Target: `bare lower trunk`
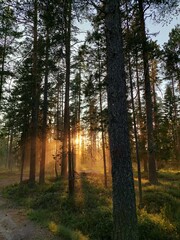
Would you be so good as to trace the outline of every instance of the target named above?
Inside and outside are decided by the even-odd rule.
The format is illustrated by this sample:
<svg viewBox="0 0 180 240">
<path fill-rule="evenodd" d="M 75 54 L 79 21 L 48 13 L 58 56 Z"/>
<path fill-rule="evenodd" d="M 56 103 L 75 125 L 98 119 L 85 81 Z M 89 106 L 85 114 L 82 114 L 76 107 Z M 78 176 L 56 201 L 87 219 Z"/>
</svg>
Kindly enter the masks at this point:
<svg viewBox="0 0 180 240">
<path fill-rule="evenodd" d="M 26 149 L 26 145 L 27 135 L 25 131 L 27 131 L 27 129 L 22 133 L 21 146 L 21 170 L 20 179 L 20 183 L 24 182 L 23 181 L 23 177 L 24 169 L 25 161 Z"/>
<path fill-rule="evenodd" d="M 123 48 L 122 39 L 122 31 L 120 25 L 121 21 L 119 7 L 119 1 L 115 0 L 105 0 L 105 22 L 106 30 L 107 52 L 107 82 L 108 101 L 109 123 L 109 131 L 110 147 L 112 163 L 113 196 L 113 209 L 114 231 L 113 240 L 138 240 L 136 208 L 135 199 L 134 184 L 131 159 L 130 154 L 130 149 L 128 125 L 127 101 L 126 98 L 126 86 L 124 68 Z"/>
<path fill-rule="evenodd" d="M 9 142 L 8 157 L 8 169 L 11 170 L 12 170 L 12 154 L 13 140 L 13 132 L 14 131 L 10 130 L 10 137 Z"/>
</svg>

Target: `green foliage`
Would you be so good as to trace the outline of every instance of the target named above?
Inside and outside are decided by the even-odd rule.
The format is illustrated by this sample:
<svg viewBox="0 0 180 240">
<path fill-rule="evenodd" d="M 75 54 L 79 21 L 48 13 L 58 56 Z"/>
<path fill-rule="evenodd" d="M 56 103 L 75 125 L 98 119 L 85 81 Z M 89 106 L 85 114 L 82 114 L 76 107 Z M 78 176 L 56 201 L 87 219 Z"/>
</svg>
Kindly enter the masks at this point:
<svg viewBox="0 0 180 240">
<path fill-rule="evenodd" d="M 166 170 L 164 171 L 162 170 L 158 172 L 158 175 L 160 179 L 165 179 L 172 182 L 171 183 L 173 182 L 171 181 L 176 181 L 180 180 L 180 172 L 174 171 L 170 170 L 172 171 Z"/>
<path fill-rule="evenodd" d="M 175 226 L 170 223 L 168 219 L 164 218 L 162 215 L 154 214 L 148 214 L 146 211 L 142 210 L 139 215 L 139 228 L 140 240 L 174 240 L 178 239 L 178 235 Z"/>
<path fill-rule="evenodd" d="M 63 239 L 70 240 L 88 240 L 89 238 L 83 235 L 81 232 L 77 231 L 73 231 L 70 229 L 61 225 L 57 225 L 53 222 L 50 222 L 49 227 L 49 229 L 57 235 L 61 236 Z"/>
<path fill-rule="evenodd" d="M 167 193 L 155 191 L 147 191 L 144 193 L 143 202 L 144 207 L 148 213 L 160 213 L 162 208 L 167 207 L 172 210 L 171 211 L 173 214 L 175 212 L 178 204 L 178 201 L 173 197 Z"/>
<path fill-rule="evenodd" d="M 180 75 L 180 71 L 178 66 L 179 58 L 179 44 L 180 30 L 180 26 L 179 24 L 174 27 L 169 34 L 169 38 L 168 42 L 164 44 L 164 51 L 165 65 L 165 69 L 167 77 L 170 77 L 171 80 L 172 76 L 173 75 L 178 82 L 178 80 Z"/>
<path fill-rule="evenodd" d="M 28 215 L 30 219 L 38 223 L 39 223 L 45 227 L 48 227 L 48 224 L 50 220 L 53 216 L 53 215 L 49 210 L 48 208 L 48 210 L 42 209 L 44 210 L 40 209 L 37 211 L 38 210 L 33 210 L 29 211 Z"/>
<path fill-rule="evenodd" d="M 57 208 L 59 201 L 59 199 L 58 194 L 52 193 L 46 193 L 46 192 L 42 194 L 33 201 L 32 206 L 35 209 L 44 209 L 49 208 L 50 205 L 51 207 L 51 209 Z"/>
<path fill-rule="evenodd" d="M 4 196 L 14 200 L 19 204 L 22 205 L 24 205 L 26 200 L 27 203 L 27 196 L 30 195 L 31 190 L 30 189 L 28 185 L 27 184 L 17 185 L 19 184 L 15 184 L 7 187 L 3 190 L 3 194 Z"/>
<path fill-rule="evenodd" d="M 4 196 L 10 198 L 8 199 L 13 199 L 16 203 L 24 206 L 28 208 L 30 208 L 34 200 L 35 195 L 37 197 L 38 197 L 41 191 L 45 190 L 40 186 L 36 184 L 33 184 L 33 185 L 27 181 L 23 183 L 18 185 L 18 184 L 11 185 L 3 189 L 3 194 Z"/>
</svg>

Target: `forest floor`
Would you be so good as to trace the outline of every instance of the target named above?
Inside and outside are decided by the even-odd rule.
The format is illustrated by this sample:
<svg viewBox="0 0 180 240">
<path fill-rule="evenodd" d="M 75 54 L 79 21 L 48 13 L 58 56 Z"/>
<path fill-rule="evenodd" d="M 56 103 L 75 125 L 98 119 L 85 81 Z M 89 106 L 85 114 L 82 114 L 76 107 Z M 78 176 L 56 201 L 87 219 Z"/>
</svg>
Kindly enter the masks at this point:
<svg viewBox="0 0 180 240">
<path fill-rule="evenodd" d="M 104 188 L 104 180 L 103 175 L 92 172 L 87 173 L 83 172 L 76 175 L 75 186 L 75 191 L 73 195 L 70 195 L 68 189 L 68 180 L 63 178 L 57 179 L 51 176 L 47 177 L 47 182 L 43 185 L 36 184 L 32 186 L 27 180 L 20 184 L 15 184 L 7 187 L 1 190 L 0 203 L 0 235 L 0 239 L 11 240 L 42 240 L 58 239 L 56 235 L 65 240 L 112 240 L 113 219 L 112 216 L 112 193 L 111 178 L 108 174 L 108 187 Z M 142 173 L 142 178 L 143 200 L 140 208 L 137 208 L 139 235 L 139 240 L 180 240 L 180 170 L 162 169 L 158 171 L 159 183 L 154 186 L 149 184 L 146 173 Z M 1 187 L 17 182 L 19 177 L 16 173 L 11 174 L 1 173 L 0 169 L 0 183 Z M 136 195 L 138 204 L 138 190 L 137 171 L 134 171 Z"/>
<path fill-rule="evenodd" d="M 27 218 L 27 211 L 10 200 L 3 198 L 2 193 L 2 189 L 7 186 L 16 183 L 18 183 L 19 179 L 19 174 L 13 174 L 9 172 L 0 171 L 0 240 L 54 240 L 59 239 L 51 234 L 48 230 L 41 227 Z"/>
</svg>

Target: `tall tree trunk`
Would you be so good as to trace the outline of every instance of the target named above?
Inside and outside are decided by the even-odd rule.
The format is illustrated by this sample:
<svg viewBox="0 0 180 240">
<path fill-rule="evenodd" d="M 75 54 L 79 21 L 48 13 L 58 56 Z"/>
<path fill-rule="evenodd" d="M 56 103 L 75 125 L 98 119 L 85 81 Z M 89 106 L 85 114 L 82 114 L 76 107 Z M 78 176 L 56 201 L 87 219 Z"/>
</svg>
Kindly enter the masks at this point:
<svg viewBox="0 0 180 240">
<path fill-rule="evenodd" d="M 152 87 L 153 103 L 153 110 L 154 108 L 153 114 L 154 130 L 155 136 L 157 131 L 158 126 L 157 117 L 157 107 L 156 92 L 156 87 L 157 75 L 157 71 L 156 69 L 157 65 L 156 60 L 152 60 L 151 65 L 151 71 Z"/>
<path fill-rule="evenodd" d="M 72 0 L 70 0 L 65 2 L 65 9 L 64 13 L 65 25 L 65 39 L 66 59 L 66 80 L 65 97 L 65 101 L 64 122 L 64 132 L 63 147 L 63 151 L 61 169 L 61 175 L 63 176 L 67 176 L 67 164 L 69 169 L 68 169 L 69 189 L 69 193 L 72 194 L 74 190 L 74 167 L 73 160 L 71 152 L 71 144 L 70 123 L 69 104 L 69 100 L 70 80 L 70 65 L 71 61 L 70 60 L 71 52 L 71 48 L 70 44 L 71 40 L 71 22 L 72 14 L 71 16 L 72 6 Z"/>
<path fill-rule="evenodd" d="M 38 21 L 37 17 L 38 5 L 37 0 L 34 0 L 33 4 L 34 6 L 33 26 L 33 57 L 32 76 L 32 110 L 31 129 L 31 143 L 30 162 L 30 166 L 29 179 L 32 184 L 36 183 L 35 182 L 36 172 L 36 161 L 37 153 L 36 155 L 37 139 L 38 119 L 38 88 L 37 69 L 37 27 Z"/>
<path fill-rule="evenodd" d="M 59 148 L 58 141 L 60 141 L 60 113 L 61 112 L 60 109 L 60 100 L 61 94 L 60 96 L 61 85 L 60 81 L 61 81 L 58 77 L 57 88 L 57 97 L 56 114 L 56 130 L 55 128 L 56 136 L 56 147 L 54 167 L 55 173 L 56 178 L 58 178 L 58 161 L 60 165 L 60 157 L 58 153 L 59 153 L 60 149 L 57 148 Z"/>
<path fill-rule="evenodd" d="M 69 22 L 67 18 L 69 18 L 69 1 L 66 1 L 64 4 L 64 9 L 65 33 L 64 31 L 65 37 L 65 41 L 66 61 L 66 70 L 65 89 L 65 97 L 64 116 L 64 127 L 63 144 L 62 153 L 61 172 L 61 176 L 66 177 L 68 172 L 67 173 L 68 159 L 68 139 L 70 134 L 70 130 L 69 107 L 69 99 L 70 79 L 70 36 L 71 38 L 70 32 L 69 25 L 68 27 Z"/>
<path fill-rule="evenodd" d="M 0 82 L 0 105 L 1 103 L 3 90 L 3 86 L 4 74 L 5 61 L 6 49 L 7 39 L 7 35 L 5 31 L 4 46 L 3 44 L 2 57 L 1 71 Z M 0 106 L 1 108 L 1 105 Z"/>
<path fill-rule="evenodd" d="M 107 187 L 107 166 L 105 150 L 105 143 L 104 128 L 103 119 L 102 112 L 103 114 L 102 101 L 102 91 L 101 74 L 101 64 L 100 59 L 101 61 L 100 51 L 99 42 L 98 44 L 98 50 L 97 48 L 98 54 L 98 76 L 99 92 L 99 100 L 100 112 L 100 116 L 101 120 L 100 118 L 101 131 L 102 147 L 103 158 L 104 174 L 104 186 Z"/>
<path fill-rule="evenodd" d="M 66 69 L 68 86 L 68 95 L 67 102 L 68 106 L 67 117 L 68 126 L 67 124 L 68 142 L 68 162 L 69 170 L 68 174 L 69 180 L 69 192 L 71 196 L 74 192 L 75 177 L 74 172 L 74 161 L 72 151 L 71 142 L 70 123 L 69 103 L 69 94 L 70 76 L 70 69 L 71 59 L 70 61 L 71 53 L 71 29 L 72 11 L 72 0 L 69 0 L 67 3 L 67 20 L 66 25 L 67 23 L 67 28 L 66 37 L 67 35 L 66 42 Z"/>
<path fill-rule="evenodd" d="M 106 188 L 108 184 L 107 181 L 107 163 L 106 158 L 105 147 L 105 143 L 104 128 L 102 118 L 102 102 L 101 89 L 100 92 L 100 104 L 101 120 L 101 132 L 102 146 L 103 158 L 104 174 L 104 185 Z"/>
<path fill-rule="evenodd" d="M 159 133 L 158 126 L 157 109 L 157 104 L 156 93 L 156 89 L 157 73 L 157 64 L 156 60 L 152 60 L 151 65 L 151 72 L 152 88 L 153 104 L 153 118 L 154 130 L 154 134 L 155 142 L 158 138 L 158 131 Z M 155 155 L 156 165 L 157 171 L 158 169 L 158 160 L 156 156 Z"/>
<path fill-rule="evenodd" d="M 62 149 L 62 146 L 60 146 L 60 141 L 64 140 L 63 139 L 63 120 L 64 112 L 63 114 L 64 109 L 63 104 L 63 94 L 64 96 L 63 89 L 63 79 L 60 78 L 63 76 L 59 75 L 57 81 L 57 97 L 56 114 L 56 130 L 55 128 L 56 136 L 56 148 L 55 159 L 55 163 L 54 168 L 55 166 L 55 174 L 57 179 L 59 175 L 59 168 L 61 164 L 61 158 L 60 154 Z"/>
<path fill-rule="evenodd" d="M 123 49 L 121 24 L 119 5 L 119 1 L 115 0 L 105 0 L 105 22 L 106 30 L 107 52 L 107 83 L 108 101 L 109 123 L 109 131 L 110 147 L 112 163 L 113 196 L 113 208 L 114 230 L 114 240 L 138 240 L 137 222 L 135 198 L 134 184 L 131 159 L 130 154 L 130 149 L 128 125 L 127 98 L 126 100 L 126 86 L 124 68 L 124 64 Z"/>
<path fill-rule="evenodd" d="M 133 120 L 133 126 L 135 142 L 136 152 L 137 169 L 138 173 L 138 182 L 139 198 L 139 206 L 141 206 L 142 202 L 142 192 L 141 175 L 141 166 L 139 152 L 138 136 L 137 131 L 136 119 L 135 110 L 135 105 L 134 100 L 133 87 L 132 72 L 130 58 L 129 53 L 128 56 L 128 61 L 129 75 L 130 83 L 131 99 L 132 108 Z"/>
<path fill-rule="evenodd" d="M 90 147 L 91 146 L 90 150 L 91 158 L 91 169 L 93 169 L 95 160 L 96 153 L 97 147 L 96 141 L 97 141 L 96 131 L 96 127 L 97 127 L 95 122 L 94 119 L 94 115 L 95 115 L 97 110 L 96 109 L 95 105 L 94 104 L 94 100 L 90 100 L 89 112 L 90 116 L 90 137 L 91 143 Z"/>
<path fill-rule="evenodd" d="M 152 104 L 151 89 L 149 71 L 148 54 L 147 45 L 147 41 L 145 29 L 144 10 L 143 6 L 143 2 L 142 0 L 138 0 L 139 8 L 140 22 L 141 26 L 142 44 L 143 61 L 144 67 L 145 89 L 146 110 L 147 124 L 147 134 L 148 140 L 147 138 L 148 146 L 148 153 L 149 173 L 149 182 L 152 184 L 157 184 L 157 176 L 155 158 L 154 140 L 153 125 L 153 121 Z"/>
<path fill-rule="evenodd" d="M 140 86 L 139 76 L 138 67 L 138 55 L 136 51 L 135 62 L 136 60 L 136 71 L 137 87 L 138 104 L 138 118 L 140 129 L 140 137 L 141 145 L 140 152 L 141 158 L 143 162 L 143 164 L 144 172 L 147 173 L 148 171 L 148 164 L 146 151 L 145 147 L 146 143 L 146 139 L 144 129 L 143 119 L 141 103 Z"/>
<path fill-rule="evenodd" d="M 137 131 L 136 116 L 135 112 L 135 108 L 133 88 L 133 84 L 132 71 L 131 58 L 130 54 L 127 50 L 127 58 L 128 66 L 129 76 L 130 84 L 131 102 L 132 108 L 133 122 L 133 126 L 135 142 L 136 154 L 137 167 L 138 175 L 138 181 L 139 199 L 139 206 L 143 205 L 142 204 L 142 192 L 141 175 L 141 166 L 139 152 L 138 136 Z M 128 36 L 130 32 L 129 29 L 129 19 L 128 17 L 126 22 L 127 28 L 127 34 Z M 126 3 L 126 11 L 128 15 L 128 6 Z"/>
<path fill-rule="evenodd" d="M 81 67 L 80 65 L 79 72 L 79 80 L 78 85 L 79 83 L 78 88 L 78 104 L 77 121 L 77 127 L 76 125 L 77 135 L 78 143 L 75 150 L 76 152 L 76 166 L 75 171 L 78 172 L 79 172 L 80 168 L 80 161 L 81 153 L 80 155 L 81 149 Z"/>
<path fill-rule="evenodd" d="M 45 66 L 45 72 L 44 89 L 44 93 L 43 110 L 43 118 L 42 135 L 42 153 L 40 163 L 40 170 L 39 179 L 39 183 L 42 184 L 45 182 L 45 171 L 46 153 L 46 149 L 47 131 L 47 122 L 48 104 L 48 84 L 49 68 L 48 64 L 49 58 L 49 28 L 47 25 L 46 30 L 46 49 Z M 48 9 L 49 1 L 47 1 L 47 11 L 48 13 Z"/>
</svg>

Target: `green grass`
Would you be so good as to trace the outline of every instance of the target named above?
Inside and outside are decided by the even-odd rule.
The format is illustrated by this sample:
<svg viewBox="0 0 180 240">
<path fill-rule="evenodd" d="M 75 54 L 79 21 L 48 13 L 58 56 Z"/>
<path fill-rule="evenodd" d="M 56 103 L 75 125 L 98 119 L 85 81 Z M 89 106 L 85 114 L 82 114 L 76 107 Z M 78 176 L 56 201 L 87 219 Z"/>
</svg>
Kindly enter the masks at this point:
<svg viewBox="0 0 180 240">
<path fill-rule="evenodd" d="M 26 183 L 20 185 L 16 185 L 8 187 L 4 190 L 4 195 L 9 198 L 26 207 L 29 213 L 29 218 L 48 228 L 56 235 L 61 236 L 62 239 L 67 240 L 112 240 L 112 230 L 113 226 L 112 219 L 112 211 L 111 186 L 104 190 L 102 176 L 90 174 L 87 175 L 83 175 L 76 179 L 76 192 L 73 197 L 69 197 L 68 190 L 67 181 L 60 179 L 57 181 L 52 181 L 43 186 L 36 185 L 33 187 Z M 156 186 L 152 186 L 148 184 L 146 179 L 143 179 L 143 209 L 139 210 L 138 211 L 139 230 L 140 240 L 178 240 L 180 235 L 180 195 L 179 190 L 180 174 L 174 171 L 162 171 L 158 173 L 159 177 L 159 184 Z"/>
</svg>

